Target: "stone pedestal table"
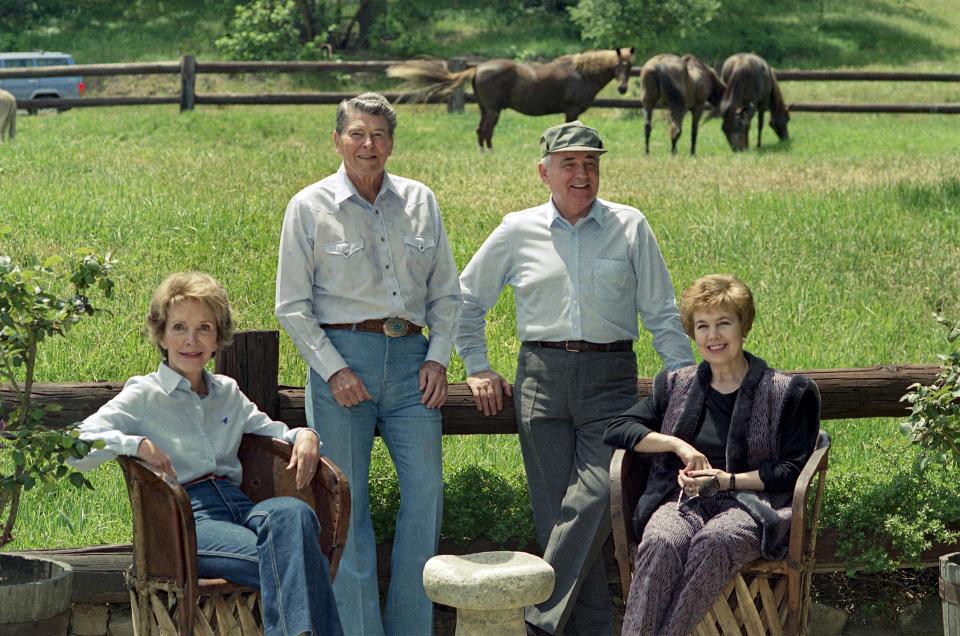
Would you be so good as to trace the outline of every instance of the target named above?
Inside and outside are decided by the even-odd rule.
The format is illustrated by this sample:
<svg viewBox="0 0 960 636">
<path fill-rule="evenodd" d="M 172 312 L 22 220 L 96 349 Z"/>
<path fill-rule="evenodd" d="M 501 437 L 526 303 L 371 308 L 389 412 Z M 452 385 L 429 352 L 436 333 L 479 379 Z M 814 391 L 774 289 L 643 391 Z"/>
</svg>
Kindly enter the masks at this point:
<svg viewBox="0 0 960 636">
<path fill-rule="evenodd" d="M 526 634 L 523 607 L 546 601 L 552 593 L 554 584 L 554 572 L 551 566 L 538 557 L 524 552 L 497 551 L 462 555 L 441 555 L 433 557 L 426 563 L 423 574 L 425 592 L 434 602 L 457 608 L 456 636 L 522 636 Z"/>
</svg>

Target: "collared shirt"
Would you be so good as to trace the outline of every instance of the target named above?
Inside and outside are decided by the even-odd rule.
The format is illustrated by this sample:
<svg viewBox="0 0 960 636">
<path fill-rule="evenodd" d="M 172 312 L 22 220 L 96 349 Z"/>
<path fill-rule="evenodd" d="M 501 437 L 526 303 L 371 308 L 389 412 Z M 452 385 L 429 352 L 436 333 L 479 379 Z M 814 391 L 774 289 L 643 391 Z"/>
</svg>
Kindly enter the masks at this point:
<svg viewBox="0 0 960 636">
<path fill-rule="evenodd" d="M 130 378 L 122 391 L 81 424 L 80 435 L 83 440 L 103 440 L 106 446 L 70 463 L 81 470 L 88 470 L 119 455 L 136 456 L 139 445 L 144 438 L 148 438 L 161 450 L 169 455 L 180 483 L 185 483 L 210 473 L 224 477 L 239 486 L 242 479 L 242 470 L 237 455 L 242 435 L 248 433 L 282 439 L 293 444 L 300 429 L 292 430 L 264 414 L 239 389 L 235 380 L 227 376 L 203 373 L 209 394 L 202 397 L 192 390 L 188 380 L 162 362 L 155 373 Z"/>
<path fill-rule="evenodd" d="M 635 208 L 596 199 L 587 216 L 573 226 L 563 218 L 551 201 L 543 205 L 506 215 L 466 266 L 460 279 L 464 305 L 456 344 L 469 374 L 490 369 L 484 332 L 486 312 L 495 304 L 505 284 L 514 289 L 518 337 L 523 341 L 552 341 L 583 340 L 601 343 L 638 338 L 637 313 L 653 336 L 653 345 L 669 370 L 693 364 L 690 342 L 681 326 L 672 282 L 653 233 L 645 217 Z"/>
<path fill-rule="evenodd" d="M 360 196 L 341 164 L 338 172 L 298 192 L 287 206 L 281 234 L 276 293 L 276 316 L 309 366 L 325 379 L 347 365 L 325 334 L 321 324 L 351 323 L 396 316 L 429 328 L 430 341 L 426 359 L 448 365 L 461 306 L 458 274 L 433 191 L 416 181 L 384 173 L 382 186 L 373 205 Z"/>
</svg>

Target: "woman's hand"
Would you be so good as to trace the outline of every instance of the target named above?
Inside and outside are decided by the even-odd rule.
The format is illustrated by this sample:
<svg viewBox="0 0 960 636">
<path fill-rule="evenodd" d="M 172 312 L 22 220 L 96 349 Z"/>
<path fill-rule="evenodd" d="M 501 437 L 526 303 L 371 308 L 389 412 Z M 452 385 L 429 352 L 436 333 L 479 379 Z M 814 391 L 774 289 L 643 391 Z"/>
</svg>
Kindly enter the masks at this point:
<svg viewBox="0 0 960 636">
<path fill-rule="evenodd" d="M 684 464 L 684 471 L 687 472 L 695 470 L 699 470 L 710 469 L 710 463 L 706 456 L 700 452 L 690 444 L 678 438 L 676 438 L 679 445 L 674 452 Z"/>
<path fill-rule="evenodd" d="M 144 438 L 140 443 L 137 449 L 137 456 L 149 465 L 166 474 L 176 481 L 176 472 L 168 455 L 154 444 L 148 438 Z"/>
<path fill-rule="evenodd" d="M 699 494 L 702 487 L 709 482 L 716 478 L 720 490 L 726 490 L 729 483 L 729 473 L 719 469 L 709 468 L 708 469 L 688 470 L 684 469 L 678 472 L 678 483 L 688 496 L 694 496 Z"/>
<path fill-rule="evenodd" d="M 318 435 L 308 429 L 303 429 L 298 432 L 291 454 L 290 461 L 286 467 L 287 470 L 296 470 L 296 486 L 299 491 L 312 480 L 320 460 Z"/>
</svg>

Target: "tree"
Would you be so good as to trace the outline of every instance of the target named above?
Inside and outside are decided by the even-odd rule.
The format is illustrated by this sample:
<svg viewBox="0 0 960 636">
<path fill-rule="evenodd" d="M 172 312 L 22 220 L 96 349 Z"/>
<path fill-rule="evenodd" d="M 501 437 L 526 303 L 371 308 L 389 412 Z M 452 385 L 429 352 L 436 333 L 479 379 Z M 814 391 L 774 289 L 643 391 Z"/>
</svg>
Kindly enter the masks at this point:
<svg viewBox="0 0 960 636">
<path fill-rule="evenodd" d="M 641 49 L 656 41 L 675 36 L 682 36 L 709 23 L 720 9 L 721 0 L 580 0 L 578 4 L 568 9 L 573 21 L 579 28 L 584 39 L 598 46 L 637 46 Z"/>
</svg>

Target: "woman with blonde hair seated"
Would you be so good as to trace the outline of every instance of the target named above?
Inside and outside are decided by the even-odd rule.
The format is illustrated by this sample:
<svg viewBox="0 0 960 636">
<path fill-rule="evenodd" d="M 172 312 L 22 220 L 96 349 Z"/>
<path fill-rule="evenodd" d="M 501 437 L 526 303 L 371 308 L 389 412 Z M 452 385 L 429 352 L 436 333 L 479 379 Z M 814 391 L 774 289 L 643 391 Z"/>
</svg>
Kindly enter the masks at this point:
<svg viewBox="0 0 960 636">
<path fill-rule="evenodd" d="M 298 488 L 310 482 L 320 460 L 318 435 L 310 428 L 291 430 L 260 411 L 239 389 L 233 378 L 209 373 L 204 367 L 217 351 L 231 342 L 233 324 L 226 291 L 215 279 L 201 272 L 183 272 L 171 275 L 154 291 L 146 321 L 148 335 L 163 357 L 156 372 L 130 378 L 121 392 L 80 425 L 82 439 L 105 441 L 105 448 L 93 451 L 76 465 L 85 470 L 120 455 L 136 456 L 180 482 L 190 499 L 196 527 L 198 575 L 202 578 L 218 578 L 260 589 L 265 635 L 340 635 L 342 631 L 328 573 L 328 563 L 319 544 L 319 522 L 312 508 L 294 497 L 274 497 L 255 504 L 239 489 L 242 474 L 237 454 L 243 433 L 280 438 L 294 445 L 287 470 L 295 471 Z"/>
<path fill-rule="evenodd" d="M 656 376 L 652 395 L 612 421 L 605 434 L 607 444 L 653 456 L 646 487 L 637 504 L 634 520 L 635 534 L 640 538 L 623 626 L 623 635 L 687 636 L 702 619 L 724 586 L 742 566 L 760 557 L 775 560 L 785 555 L 793 487 L 801 470 L 813 450 L 819 429 L 819 394 L 813 381 L 802 375 L 787 376 L 770 368 L 763 360 L 742 349 L 755 317 L 752 293 L 744 283 L 732 275 L 708 275 L 697 280 L 680 295 L 680 313 L 685 330 L 695 342 L 703 363 Z"/>
</svg>

